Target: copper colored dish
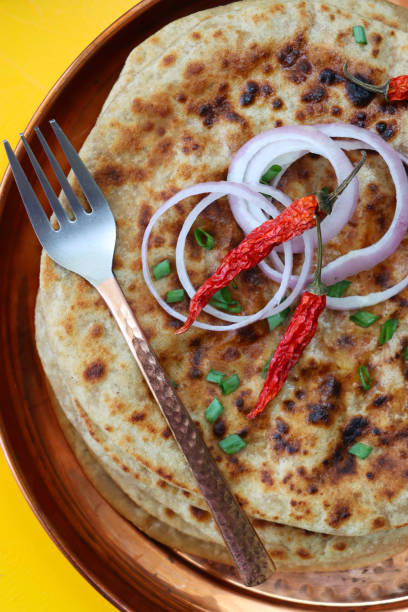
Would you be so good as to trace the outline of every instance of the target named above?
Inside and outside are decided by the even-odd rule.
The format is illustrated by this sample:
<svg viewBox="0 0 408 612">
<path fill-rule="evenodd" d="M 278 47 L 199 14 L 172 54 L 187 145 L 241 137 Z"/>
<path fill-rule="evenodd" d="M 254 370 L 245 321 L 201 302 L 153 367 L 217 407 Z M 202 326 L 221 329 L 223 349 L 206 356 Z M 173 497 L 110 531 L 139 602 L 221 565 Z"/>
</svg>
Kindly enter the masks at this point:
<svg viewBox="0 0 408 612">
<path fill-rule="evenodd" d="M 71 562 L 91 584 L 121 610 L 243 611 L 255 612 L 326 607 L 349 609 L 368 605 L 378 609 L 405 609 L 408 598 L 408 551 L 382 564 L 349 572 L 283 574 L 278 572 L 269 583 L 255 590 L 242 587 L 228 568 L 186 557 L 157 544 L 139 532 L 104 500 L 89 482 L 79 466 L 58 425 L 34 343 L 33 315 L 38 279 L 40 248 L 26 216 L 10 172 L 6 171 L 0 190 L 0 241 L 3 255 L 0 261 L 1 354 L 0 387 L 2 394 L 0 417 L 0 441 L 12 471 L 32 509 L 50 536 Z M 28 125 L 26 135 L 35 152 L 46 165 L 33 137 L 33 126 L 38 125 L 49 136 L 48 119 L 55 118 L 78 149 L 95 121 L 106 97 L 117 77 L 126 57 L 134 46 L 170 21 L 194 11 L 225 3 L 218 0 L 143 0 L 96 39 L 79 57 L 52 89 Z M 32 169 L 23 163 L 31 181 L 35 183 Z M 21 161 L 24 152 L 20 146 L 16 152 Z M 407 0 L 398 3 L 408 5 Z"/>
</svg>

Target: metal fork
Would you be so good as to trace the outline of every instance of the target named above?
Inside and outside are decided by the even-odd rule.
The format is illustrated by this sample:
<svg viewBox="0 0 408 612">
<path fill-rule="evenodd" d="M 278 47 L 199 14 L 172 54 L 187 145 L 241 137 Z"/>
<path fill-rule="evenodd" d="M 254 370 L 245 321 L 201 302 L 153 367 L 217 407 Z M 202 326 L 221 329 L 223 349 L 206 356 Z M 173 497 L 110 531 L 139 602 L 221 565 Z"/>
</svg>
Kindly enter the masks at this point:
<svg viewBox="0 0 408 612">
<path fill-rule="evenodd" d="M 275 568 L 256 532 L 233 496 L 188 413 L 182 404 L 147 341 L 128 304 L 112 272 L 112 261 L 116 238 L 115 220 L 108 203 L 88 170 L 56 121 L 52 120 L 50 124 L 89 204 L 91 212 L 85 211 L 69 183 L 48 144 L 38 127 L 35 130 L 70 205 L 74 218 L 70 219 L 53 190 L 26 139 L 21 135 L 22 141 L 42 187 L 58 222 L 59 229 L 53 228 L 12 149 L 6 140 L 4 145 L 15 180 L 34 230 L 43 248 L 55 262 L 83 277 L 97 289 L 115 318 L 124 337 L 144 377 L 191 469 L 205 498 L 244 583 L 248 586 L 255 586 L 265 581 Z"/>
</svg>

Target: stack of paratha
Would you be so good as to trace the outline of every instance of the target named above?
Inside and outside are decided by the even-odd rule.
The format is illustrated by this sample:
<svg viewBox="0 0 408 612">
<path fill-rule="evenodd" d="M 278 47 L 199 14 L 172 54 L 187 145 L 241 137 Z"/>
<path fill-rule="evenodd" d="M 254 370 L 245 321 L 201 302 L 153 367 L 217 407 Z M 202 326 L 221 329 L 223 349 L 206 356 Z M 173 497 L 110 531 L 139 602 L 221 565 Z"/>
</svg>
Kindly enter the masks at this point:
<svg viewBox="0 0 408 612">
<path fill-rule="evenodd" d="M 80 154 L 107 197 L 116 219 L 118 236 L 114 261 L 114 272 L 164 369 L 177 384 L 179 394 L 236 495 L 280 568 L 339 569 L 362 565 L 390 556 L 408 546 L 408 422 L 406 398 L 407 369 L 401 352 L 408 341 L 408 291 L 369 310 L 381 319 L 398 318 L 398 330 L 389 342 L 378 347 L 378 326 L 364 329 L 350 321 L 348 312 L 325 311 L 320 320 L 318 333 L 291 374 L 283 390 L 261 417 L 250 423 L 246 418 L 263 384 L 261 373 L 287 324 L 270 333 L 264 320 L 236 332 L 217 333 L 193 329 L 181 337 L 174 334 L 179 324 L 159 308 L 142 279 L 140 250 L 143 232 L 154 210 L 175 192 L 195 182 L 225 179 L 232 154 L 250 137 L 273 126 L 341 121 L 380 131 L 396 149 L 408 153 L 408 104 L 388 104 L 380 97 L 349 96 L 341 71 L 346 60 L 354 71 L 378 84 L 391 75 L 408 73 L 408 12 L 378 0 L 351 1 L 247 0 L 189 16 L 166 27 L 132 52 Z M 36 316 L 37 346 L 47 375 L 62 410 L 61 421 L 88 475 L 110 502 L 145 532 L 175 548 L 227 563 L 228 556 L 194 480 L 111 315 L 96 291 L 83 280 L 55 264 L 43 253 Z M 372 153 L 360 175 L 360 200 L 353 219 L 325 249 L 327 259 L 370 243 L 382 235 L 392 219 L 396 195 L 384 162 Z M 209 252 L 190 239 L 185 260 L 196 287 L 216 268 L 222 256 L 243 237 L 223 199 L 203 213 L 196 224 L 213 234 L 216 246 Z M 168 257 L 172 263 L 172 274 L 156 282 L 161 294 L 179 287 L 174 264 L 175 240 L 193 201 L 187 201 L 165 214 L 153 233 L 149 254 L 151 266 Z M 333 170 L 325 161 L 309 155 L 296 162 L 281 181 L 281 188 L 293 198 L 336 184 Z M 404 240 L 396 253 L 379 266 L 353 279 L 353 293 L 375 291 L 390 285 L 407 273 L 408 240 Z M 235 292 L 247 314 L 260 307 L 276 288 L 255 269 L 239 275 Z M 226 411 L 214 426 L 205 420 L 205 409 L 221 390 L 204 379 L 210 369 L 240 376 L 241 385 L 234 393 L 221 398 Z M 223 454 L 217 441 L 232 433 L 240 433 L 248 445 L 236 455 Z M 365 461 L 347 452 L 355 441 L 362 441 L 375 449 Z M 369 362 L 373 385 L 367 392 L 359 385 L 358 368 Z M 358 45 L 351 34 L 353 24 L 364 26 L 369 44 Z M 177 306 L 185 313 L 188 301 Z"/>
</svg>

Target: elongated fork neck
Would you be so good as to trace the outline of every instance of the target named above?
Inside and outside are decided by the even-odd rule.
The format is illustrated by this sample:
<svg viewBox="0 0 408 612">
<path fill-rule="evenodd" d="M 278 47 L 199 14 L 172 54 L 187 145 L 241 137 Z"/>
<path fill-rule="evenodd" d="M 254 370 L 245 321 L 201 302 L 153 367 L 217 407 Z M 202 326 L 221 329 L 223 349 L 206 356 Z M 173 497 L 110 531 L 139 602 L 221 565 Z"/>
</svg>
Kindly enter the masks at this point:
<svg viewBox="0 0 408 612">
<path fill-rule="evenodd" d="M 273 572 L 275 567 L 253 527 L 233 496 L 203 440 L 157 360 L 131 310 L 115 278 L 111 277 L 96 287 L 114 316 L 143 375 L 192 471 L 195 478 L 211 510 L 216 523 L 244 582 L 248 586 L 255 586 L 265 581 Z"/>
</svg>

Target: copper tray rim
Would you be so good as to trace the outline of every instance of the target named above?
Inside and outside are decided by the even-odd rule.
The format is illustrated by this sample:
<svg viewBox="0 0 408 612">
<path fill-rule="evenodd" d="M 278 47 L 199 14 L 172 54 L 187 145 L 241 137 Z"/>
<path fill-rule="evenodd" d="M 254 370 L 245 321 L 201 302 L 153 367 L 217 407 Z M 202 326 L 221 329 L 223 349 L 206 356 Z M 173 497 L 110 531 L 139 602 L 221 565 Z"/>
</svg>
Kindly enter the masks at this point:
<svg viewBox="0 0 408 612">
<path fill-rule="evenodd" d="M 48 518 L 37 504 L 26 482 L 24 471 L 20 468 L 11 445 L 9 447 L 7 431 L 0 417 L 0 447 L 15 481 L 31 510 L 48 536 L 70 563 L 91 586 L 117 609 L 128 612 L 129 608 L 120 599 L 108 586 L 100 582 L 89 566 L 82 565 L 81 561 L 63 540 L 59 533 L 53 530 Z M 93 56 L 113 37 L 122 29 L 149 9 L 160 4 L 162 0 L 139 0 L 139 2 L 119 17 L 94 38 L 63 72 L 42 100 L 23 132 L 28 139 L 33 132 L 34 128 L 64 89 L 87 62 Z M 325 608 L 340 609 L 386 606 L 397 605 L 408 601 L 408 595 L 384 599 L 353 602 L 319 602 L 276 594 L 271 597 L 255 591 L 230 578 L 226 583 L 217 573 L 204 570 L 208 577 L 221 581 L 219 588 L 233 587 L 237 594 L 254 595 L 254 604 L 260 600 L 273 606 L 286 603 L 309 610 Z M 14 178 L 8 164 L 0 183 L 0 220 L 4 211 L 8 194 Z M 203 571 L 202 567 L 186 554 L 173 551 L 182 562 L 186 563 L 196 571 Z M 20 161 L 25 149 L 20 140 L 15 149 L 15 154 Z M 400 4 L 399 0 L 388 0 L 393 3 Z"/>
<path fill-rule="evenodd" d="M 26 484 L 24 472 L 18 467 L 18 463 L 14 456 L 13 448 L 9 447 L 7 432 L 3 426 L 3 422 L 0 418 L 0 447 L 15 481 L 34 515 L 48 536 L 70 563 L 89 584 L 102 596 L 119 610 L 126 610 L 121 601 L 106 585 L 102 585 L 93 574 L 91 568 L 85 568 L 77 558 L 75 554 L 62 540 L 50 525 L 47 517 L 32 498 L 31 492 Z M 158 4 L 161 0 L 140 0 L 137 5 L 131 8 L 119 17 L 92 40 L 64 71 L 45 96 L 33 115 L 23 132 L 27 138 L 39 122 L 39 118 L 43 116 L 52 105 L 56 97 L 60 95 L 64 88 L 95 53 L 104 46 L 107 41 L 151 6 Z M 0 218 L 2 217 L 8 194 L 14 177 L 8 164 L 0 183 Z M 15 153 L 20 162 L 24 149 L 23 144 L 19 141 L 15 149 Z"/>
</svg>

